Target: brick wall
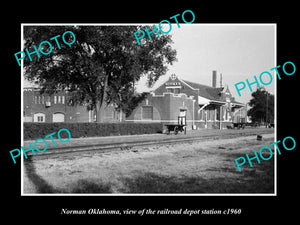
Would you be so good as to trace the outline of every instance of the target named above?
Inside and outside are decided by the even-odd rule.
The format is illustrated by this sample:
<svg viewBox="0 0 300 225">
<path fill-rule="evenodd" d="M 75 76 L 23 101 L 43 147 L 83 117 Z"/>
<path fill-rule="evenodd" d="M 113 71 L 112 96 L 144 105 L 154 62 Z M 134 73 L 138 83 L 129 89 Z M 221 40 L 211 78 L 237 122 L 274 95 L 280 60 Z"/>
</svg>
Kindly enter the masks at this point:
<svg viewBox="0 0 300 225">
<path fill-rule="evenodd" d="M 68 94 L 64 91 L 58 92 L 50 96 L 47 94 L 40 94 L 39 90 L 34 88 L 25 88 L 23 92 L 24 122 L 44 122 L 49 123 L 54 122 L 52 118 L 63 118 L 63 122 L 93 122 L 95 113 L 87 110 L 85 105 L 79 105 L 73 106 L 68 103 Z M 105 108 L 105 110 L 103 122 L 118 122 L 125 119 L 125 116 L 121 113 L 117 112 L 111 104 Z"/>
<path fill-rule="evenodd" d="M 186 109 L 187 120 L 193 120 L 193 101 L 192 97 L 188 98 L 185 94 L 174 95 L 173 93 L 165 93 L 161 96 L 153 95 L 148 95 L 147 99 L 140 103 L 138 107 L 134 109 L 130 116 L 125 119 L 128 121 L 139 122 L 146 121 L 142 119 L 142 111 L 144 106 L 153 106 L 153 115 L 152 120 L 147 120 L 150 122 L 161 121 L 165 123 L 177 123 L 179 114 L 180 114 L 180 109 Z M 188 125 L 191 126 L 192 122 L 188 122 Z"/>
</svg>

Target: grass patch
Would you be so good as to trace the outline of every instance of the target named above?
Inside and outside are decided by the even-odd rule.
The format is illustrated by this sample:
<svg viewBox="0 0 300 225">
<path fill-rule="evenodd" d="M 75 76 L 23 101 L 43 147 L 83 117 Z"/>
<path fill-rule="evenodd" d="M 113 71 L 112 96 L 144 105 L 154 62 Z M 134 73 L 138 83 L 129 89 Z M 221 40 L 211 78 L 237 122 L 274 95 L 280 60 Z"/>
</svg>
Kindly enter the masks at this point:
<svg viewBox="0 0 300 225">
<path fill-rule="evenodd" d="M 274 193 L 274 176 L 273 161 L 268 161 L 263 165 L 256 165 L 257 167 L 248 168 L 244 169 L 241 173 L 227 168 L 218 168 L 217 170 L 223 173 L 223 176 L 208 178 L 210 179 L 197 176 L 186 177 L 174 176 L 168 176 L 152 173 L 144 173 L 131 178 L 125 178 L 123 182 L 125 186 L 125 193 Z"/>
</svg>

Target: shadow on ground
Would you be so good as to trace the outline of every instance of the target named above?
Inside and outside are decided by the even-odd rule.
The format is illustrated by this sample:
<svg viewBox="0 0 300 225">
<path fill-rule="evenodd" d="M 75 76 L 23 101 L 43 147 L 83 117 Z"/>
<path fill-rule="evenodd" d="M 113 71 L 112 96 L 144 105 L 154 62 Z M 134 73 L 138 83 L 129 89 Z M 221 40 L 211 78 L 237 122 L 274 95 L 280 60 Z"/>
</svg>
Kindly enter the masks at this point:
<svg viewBox="0 0 300 225">
<path fill-rule="evenodd" d="M 260 180 L 261 176 L 260 174 L 256 173 L 255 169 L 241 175 L 242 178 L 235 179 L 222 177 L 206 179 L 199 177 L 186 177 L 182 178 L 158 175 L 159 174 L 147 173 L 139 176 L 132 179 L 127 178 L 123 181 L 126 188 L 125 193 L 273 193 L 274 191 L 273 178 L 265 179 Z"/>
<path fill-rule="evenodd" d="M 111 185 L 107 184 L 100 184 L 94 181 L 92 181 L 85 179 L 83 179 L 78 181 L 74 184 L 74 188 L 66 192 L 73 193 L 112 193 L 111 189 Z"/>
<path fill-rule="evenodd" d="M 274 188 L 273 169 L 272 163 L 269 162 L 269 165 L 264 165 L 264 172 L 255 168 L 249 168 L 242 173 L 238 174 L 240 176 L 222 177 L 218 177 L 206 179 L 199 177 L 191 177 L 169 176 L 153 173 L 141 173 L 140 175 L 129 178 L 122 178 L 123 185 L 122 190 L 119 190 L 120 193 L 273 193 Z M 50 185 L 36 173 L 35 169 L 30 159 L 25 164 L 26 172 L 29 178 L 36 187 L 38 193 L 113 193 L 111 184 L 105 183 L 101 183 L 97 180 L 86 179 L 82 179 L 70 184 L 68 188 L 57 189 Z M 224 172 L 223 168 L 210 168 L 209 172 Z M 233 171 L 228 171 L 229 173 L 233 173 Z"/>
<path fill-rule="evenodd" d="M 36 189 L 37 193 L 112 193 L 111 189 L 111 185 L 99 183 L 91 180 L 85 179 L 81 179 L 76 182 L 71 184 L 69 188 L 55 188 L 47 182 L 47 181 L 37 174 L 34 164 L 30 156 L 28 159 L 24 161 L 25 171 L 26 174 L 28 178 L 34 185 Z"/>
<path fill-rule="evenodd" d="M 24 164 L 25 172 L 28 178 L 34 185 L 37 191 L 37 193 L 57 193 L 60 191 L 54 188 L 50 185 L 42 178 L 36 173 L 36 169 L 32 160 L 32 156 L 28 156 L 27 160 L 24 160 Z"/>
</svg>

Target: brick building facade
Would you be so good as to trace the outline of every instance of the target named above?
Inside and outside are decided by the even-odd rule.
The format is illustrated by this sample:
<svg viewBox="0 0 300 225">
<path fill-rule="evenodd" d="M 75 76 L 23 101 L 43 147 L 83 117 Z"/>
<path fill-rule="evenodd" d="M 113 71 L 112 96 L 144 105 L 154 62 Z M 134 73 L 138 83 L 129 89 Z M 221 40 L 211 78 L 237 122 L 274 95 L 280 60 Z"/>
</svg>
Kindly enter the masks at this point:
<svg viewBox="0 0 300 225">
<path fill-rule="evenodd" d="M 174 123 L 178 123 L 178 117 L 183 111 L 186 113 L 187 127 L 195 129 L 200 128 L 214 128 L 223 129 L 235 122 L 242 122 L 246 121 L 247 112 L 246 105 L 235 101 L 230 92 L 228 87 L 216 87 L 217 72 L 213 71 L 212 87 L 179 79 L 179 78 L 173 75 L 164 83 L 155 90 L 149 94 L 147 98 L 132 112 L 130 116 L 126 118 L 126 121 L 137 122 L 153 122 Z"/>
<path fill-rule="evenodd" d="M 217 73 L 213 71 L 212 87 L 180 79 L 173 75 L 164 83 L 155 90 L 148 94 L 147 98 L 139 104 L 126 119 L 124 113 L 116 111 L 112 104 L 105 108 L 103 122 L 149 122 L 178 123 L 178 117 L 183 111 L 186 115 L 187 129 L 208 128 L 224 128 L 234 122 L 245 122 L 247 115 L 247 110 L 245 105 L 235 101 L 227 87 L 216 87 Z M 23 122 L 95 122 L 96 119 L 95 112 L 87 109 L 85 105 L 71 106 L 68 102 L 69 95 L 67 91 L 60 91 L 52 95 L 44 94 L 40 94 L 39 88 L 24 88 L 23 93 L 23 118 Z"/>
<path fill-rule="evenodd" d="M 94 111 L 87 109 L 85 105 L 81 105 L 73 106 L 68 103 L 68 91 L 60 91 L 52 95 L 44 94 L 40 94 L 40 90 L 37 88 L 24 88 L 23 91 L 23 119 L 24 122 L 76 122 L 94 122 L 96 118 Z M 117 112 L 112 105 L 105 107 L 105 110 L 103 122 L 119 122 L 124 120 L 124 116 L 121 112 Z"/>
</svg>

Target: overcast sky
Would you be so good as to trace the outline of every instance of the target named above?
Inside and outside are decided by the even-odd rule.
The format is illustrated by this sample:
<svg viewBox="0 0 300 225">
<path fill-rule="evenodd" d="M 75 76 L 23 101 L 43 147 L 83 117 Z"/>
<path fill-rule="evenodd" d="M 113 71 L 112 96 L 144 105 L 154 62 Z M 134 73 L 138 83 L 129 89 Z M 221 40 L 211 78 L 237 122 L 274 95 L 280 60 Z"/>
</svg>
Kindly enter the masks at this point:
<svg viewBox="0 0 300 225">
<path fill-rule="evenodd" d="M 152 90 L 168 79 L 173 72 L 181 79 L 211 86 L 212 82 L 212 71 L 216 69 L 218 76 L 216 85 L 220 85 L 220 73 L 222 73 L 222 82 L 223 86 L 228 85 L 230 91 L 237 101 L 247 103 L 251 98 L 251 93 L 248 87 L 241 92 L 241 98 L 237 93 L 234 84 L 249 79 L 249 82 L 254 81 L 253 75 L 256 75 L 258 79 L 261 72 L 266 71 L 270 71 L 273 76 L 273 82 L 269 85 L 264 87 L 274 95 L 275 79 L 274 72 L 269 70 L 275 66 L 275 25 L 271 24 L 189 24 L 191 25 L 181 24 L 179 29 L 176 24 L 172 24 L 172 30 L 170 33 L 174 42 L 172 45 L 177 51 L 177 55 L 178 61 L 171 66 L 169 66 L 169 70 L 165 76 L 161 77 L 151 90 L 145 87 L 145 80 L 141 80 L 137 86 L 137 91 L 147 91 Z M 264 77 L 265 84 L 269 81 L 267 77 Z M 251 87 L 256 91 L 256 84 Z"/>
</svg>

